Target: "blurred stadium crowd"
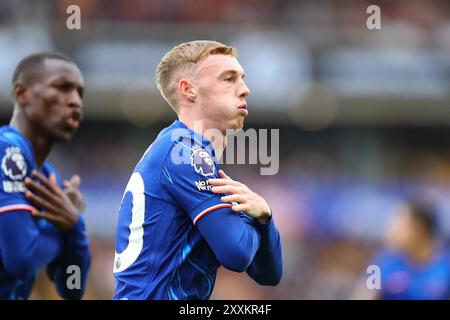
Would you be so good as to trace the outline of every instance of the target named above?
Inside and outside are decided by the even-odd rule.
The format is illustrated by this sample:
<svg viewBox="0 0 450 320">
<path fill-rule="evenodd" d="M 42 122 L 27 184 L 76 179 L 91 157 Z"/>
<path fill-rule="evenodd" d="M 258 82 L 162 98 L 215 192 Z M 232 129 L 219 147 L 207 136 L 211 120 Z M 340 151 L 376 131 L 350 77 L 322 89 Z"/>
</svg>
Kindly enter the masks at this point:
<svg viewBox="0 0 450 320">
<path fill-rule="evenodd" d="M 280 129 L 280 172 L 274 176 L 261 176 L 257 165 L 230 165 L 225 167 L 230 175 L 244 182 L 266 197 L 271 205 L 283 239 L 285 266 L 283 281 L 276 288 L 261 288 L 246 277 L 223 270 L 219 273 L 213 299 L 348 299 L 374 253 L 382 246 L 392 209 L 403 196 L 412 192 L 431 198 L 437 208 L 443 243 L 447 243 L 450 233 L 450 2 L 434 0 L 383 1 L 351 0 L 324 1 L 300 0 L 239 1 L 235 0 L 135 0 L 25 1 L 2 0 L 0 4 L 0 116 L 5 124 L 12 110 L 9 98 L 11 73 L 16 64 L 26 53 L 44 50 L 57 50 L 69 54 L 80 66 L 86 81 L 85 122 L 72 143 L 56 148 L 50 159 L 67 176 L 79 172 L 88 208 L 86 214 L 93 256 L 87 299 L 110 299 L 113 293 L 112 269 L 115 227 L 122 193 L 135 164 L 159 131 L 175 119 L 175 115 L 159 96 L 154 83 L 154 69 L 165 51 L 178 42 L 201 38 L 212 38 L 236 46 L 252 92 L 249 102 L 250 113 L 245 127 Z M 79 4 L 82 14 L 82 30 L 72 31 L 65 29 L 66 9 L 69 4 Z M 382 9 L 382 30 L 371 31 L 366 28 L 366 7 L 377 3 Z M 36 299 L 57 298 L 43 274 L 32 296 Z"/>
</svg>

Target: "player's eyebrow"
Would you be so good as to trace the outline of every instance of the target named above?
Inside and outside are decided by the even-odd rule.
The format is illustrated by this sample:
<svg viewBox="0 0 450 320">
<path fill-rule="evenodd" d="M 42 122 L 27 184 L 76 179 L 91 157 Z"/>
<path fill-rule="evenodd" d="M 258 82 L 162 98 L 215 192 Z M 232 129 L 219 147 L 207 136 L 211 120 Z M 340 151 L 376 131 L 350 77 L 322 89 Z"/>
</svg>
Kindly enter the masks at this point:
<svg viewBox="0 0 450 320">
<path fill-rule="evenodd" d="M 245 73 L 242 73 L 235 70 L 226 70 L 224 71 L 219 74 L 219 78 L 220 78 L 227 75 L 237 76 L 241 75 L 241 78 L 244 79 L 245 77 Z"/>
<path fill-rule="evenodd" d="M 79 93 L 80 97 L 83 97 L 84 91 L 84 86 L 82 82 L 76 81 L 67 77 L 63 75 L 57 77 L 51 81 L 51 84 L 60 86 L 62 85 L 71 87 L 76 89 Z"/>
</svg>

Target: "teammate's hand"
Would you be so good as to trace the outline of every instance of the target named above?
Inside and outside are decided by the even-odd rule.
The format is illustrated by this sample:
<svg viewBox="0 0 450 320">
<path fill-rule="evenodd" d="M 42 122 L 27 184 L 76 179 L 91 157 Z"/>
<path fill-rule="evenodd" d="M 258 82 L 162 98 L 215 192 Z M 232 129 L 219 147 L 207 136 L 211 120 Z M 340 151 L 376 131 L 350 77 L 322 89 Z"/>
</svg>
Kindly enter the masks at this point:
<svg viewBox="0 0 450 320">
<path fill-rule="evenodd" d="M 78 190 L 77 181 L 73 178 L 67 182 L 69 186 L 65 186 L 67 191 L 63 191 L 58 185 L 55 175 L 51 174 L 49 179 L 37 171 L 33 171 L 32 176 L 39 180 L 40 184 L 27 177 L 24 182 L 28 189 L 25 193 L 28 200 L 34 205 L 43 209 L 42 211 L 32 211 L 33 216 L 40 218 L 43 218 L 54 224 L 58 228 L 63 230 L 72 228 L 77 223 L 80 214 L 78 208 L 78 207 L 83 201 L 79 202 L 76 204 L 72 201 L 80 201 L 76 194 Z"/>
<path fill-rule="evenodd" d="M 245 185 L 240 182 L 234 180 L 225 174 L 223 170 L 219 170 L 220 179 L 208 179 L 209 184 L 213 186 L 212 192 L 217 193 L 227 193 L 228 195 L 221 197 L 221 201 L 226 202 L 232 202 L 233 205 L 231 209 L 236 212 L 242 211 L 252 217 L 257 219 L 261 224 L 267 223 L 271 216 L 271 211 L 266 201 L 260 196 L 251 190 Z"/>
<path fill-rule="evenodd" d="M 79 189 L 79 187 L 81 183 L 81 179 L 78 175 L 74 175 L 70 180 L 66 180 L 63 182 L 64 186 L 64 191 L 69 197 L 72 202 L 78 210 L 80 212 L 84 212 L 86 207 L 85 206 L 84 198 L 82 194 Z"/>
</svg>

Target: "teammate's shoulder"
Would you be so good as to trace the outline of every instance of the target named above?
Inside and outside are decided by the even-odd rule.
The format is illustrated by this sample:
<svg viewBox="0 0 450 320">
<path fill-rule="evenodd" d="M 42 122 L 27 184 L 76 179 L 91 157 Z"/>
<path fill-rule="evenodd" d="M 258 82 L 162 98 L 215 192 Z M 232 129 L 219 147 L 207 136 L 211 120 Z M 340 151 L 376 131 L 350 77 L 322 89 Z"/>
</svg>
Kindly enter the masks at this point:
<svg viewBox="0 0 450 320">
<path fill-rule="evenodd" d="M 17 130 L 10 126 L 1 126 L 0 129 L 0 142 L 3 146 L 10 145 L 15 145 L 19 147 L 23 146 L 24 142 L 24 138 Z"/>
<path fill-rule="evenodd" d="M 34 162 L 34 158 L 31 146 L 27 140 L 15 129 L 9 126 L 2 126 L 0 129 L 0 155 L 3 166 L 14 163 L 18 163 L 22 161 L 26 161 L 31 163 Z"/>
<path fill-rule="evenodd" d="M 57 173 L 57 169 L 55 167 L 49 160 L 45 160 L 42 166 L 42 170 L 44 174 L 49 173 L 47 174 L 55 173 L 55 174 Z"/>
<path fill-rule="evenodd" d="M 0 182 L 1 180 L 0 193 L 3 196 L 8 196 L 12 193 L 21 193 L 25 191 L 23 180 L 35 167 L 34 155 L 28 141 L 15 129 L 9 126 L 0 127 Z"/>
</svg>

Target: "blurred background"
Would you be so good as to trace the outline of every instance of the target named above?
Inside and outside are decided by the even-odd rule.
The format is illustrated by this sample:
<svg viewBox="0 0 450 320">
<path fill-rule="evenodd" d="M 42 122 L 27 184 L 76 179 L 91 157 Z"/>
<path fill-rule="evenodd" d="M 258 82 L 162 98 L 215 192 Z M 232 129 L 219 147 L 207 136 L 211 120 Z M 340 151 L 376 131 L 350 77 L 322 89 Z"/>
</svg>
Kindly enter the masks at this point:
<svg viewBox="0 0 450 320">
<path fill-rule="evenodd" d="M 442 244 L 448 243 L 450 229 L 450 2 L 434 0 L 383 1 L 349 0 L 324 1 L 320 0 L 71 0 L 45 1 L 1 0 L 0 5 L 0 116 L 2 125 L 8 123 L 12 110 L 10 98 L 12 72 L 21 58 L 32 52 L 54 50 L 66 53 L 76 61 L 85 76 L 85 121 L 71 144 L 56 146 L 50 158 L 65 177 L 80 173 L 87 206 L 86 216 L 93 257 L 86 299 L 111 299 L 114 290 L 112 273 L 116 222 L 122 193 L 135 165 L 159 131 L 175 119 L 175 114 L 160 96 L 154 83 L 154 70 L 165 52 L 180 42 L 198 39 L 214 39 L 237 47 L 251 93 L 246 128 L 280 129 L 280 170 L 276 176 L 260 176 L 258 165 L 229 165 L 225 168 L 231 176 L 247 184 L 266 198 L 271 205 L 283 242 L 285 270 L 282 282 L 275 288 L 260 287 L 244 275 L 220 270 L 212 299 L 347 299 L 352 297 L 356 284 L 365 271 L 373 254 L 384 245 L 384 239 L 393 207 L 406 194 L 413 192 L 431 197 L 438 210 Z M 56 295 L 46 276 L 40 275 L 31 299 L 57 299 Z M 372 4 L 380 5 L 382 30 L 368 30 L 366 8 Z M 66 8 L 73 3 L 81 7 L 81 30 L 68 30 Z"/>
</svg>

